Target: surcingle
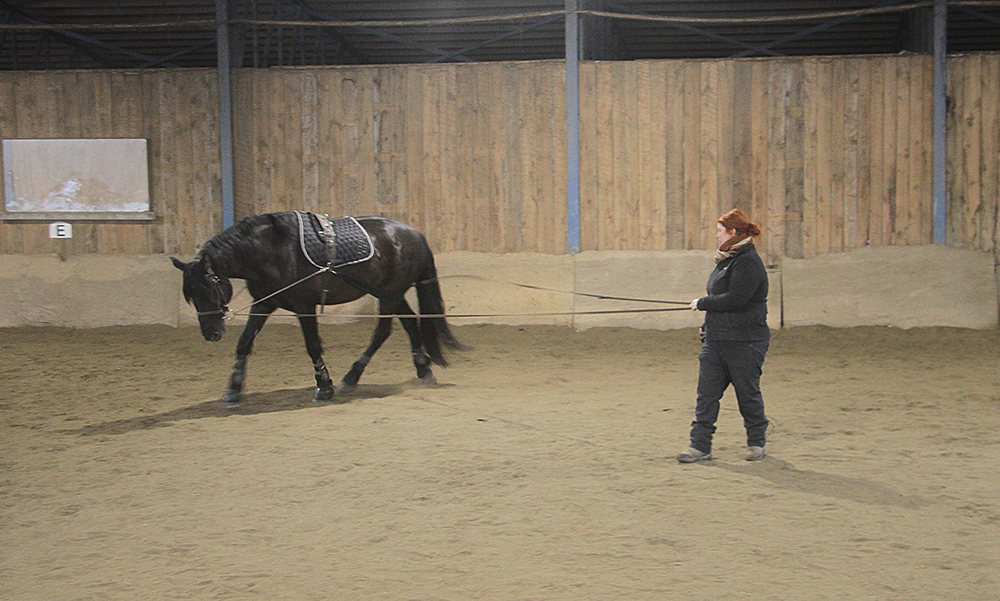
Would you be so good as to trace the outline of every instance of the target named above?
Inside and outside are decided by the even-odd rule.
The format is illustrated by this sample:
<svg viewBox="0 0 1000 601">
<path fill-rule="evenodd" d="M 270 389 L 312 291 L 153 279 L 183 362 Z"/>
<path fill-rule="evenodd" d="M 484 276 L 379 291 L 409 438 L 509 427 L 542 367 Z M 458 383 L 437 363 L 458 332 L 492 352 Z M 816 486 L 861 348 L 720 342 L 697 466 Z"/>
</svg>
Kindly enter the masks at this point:
<svg viewBox="0 0 1000 601">
<path fill-rule="evenodd" d="M 300 244 L 303 253 L 309 262 L 318 268 L 335 267 L 368 261 L 374 255 L 374 246 L 368 233 L 353 216 L 330 219 L 326 216 L 296 210 L 299 227 Z"/>
</svg>

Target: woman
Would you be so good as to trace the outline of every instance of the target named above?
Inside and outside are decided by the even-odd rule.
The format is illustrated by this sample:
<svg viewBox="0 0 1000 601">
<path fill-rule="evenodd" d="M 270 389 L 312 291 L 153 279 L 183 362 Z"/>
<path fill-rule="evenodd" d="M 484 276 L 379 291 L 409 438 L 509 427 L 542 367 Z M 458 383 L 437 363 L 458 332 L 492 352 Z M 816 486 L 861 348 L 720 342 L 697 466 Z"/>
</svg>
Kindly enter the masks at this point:
<svg viewBox="0 0 1000 601">
<path fill-rule="evenodd" d="M 712 441 L 720 408 L 720 400 L 728 385 L 733 384 L 747 433 L 748 461 L 763 460 L 766 430 L 768 425 L 759 383 L 763 364 L 770 340 L 770 331 L 766 321 L 768 284 L 766 271 L 752 240 L 761 233 L 760 227 L 750 221 L 743 211 L 735 209 L 718 218 L 716 266 L 708 278 L 707 289 L 708 295 L 692 301 L 689 308 L 706 312 L 702 333 L 703 346 L 699 356 L 699 375 L 696 412 L 690 435 L 690 448 L 677 455 L 677 460 L 686 463 L 712 459 Z"/>
</svg>

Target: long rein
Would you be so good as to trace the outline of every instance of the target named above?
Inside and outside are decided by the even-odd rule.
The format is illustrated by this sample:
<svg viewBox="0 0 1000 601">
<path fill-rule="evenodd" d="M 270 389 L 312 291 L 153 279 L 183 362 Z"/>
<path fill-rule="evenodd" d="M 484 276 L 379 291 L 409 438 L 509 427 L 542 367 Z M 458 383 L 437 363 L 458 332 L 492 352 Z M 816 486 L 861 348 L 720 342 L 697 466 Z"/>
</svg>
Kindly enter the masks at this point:
<svg viewBox="0 0 1000 601">
<path fill-rule="evenodd" d="M 505 284 L 527 289 L 586 297 L 602 300 L 613 300 L 643 303 L 677 305 L 683 305 L 666 308 L 632 309 L 573 311 L 520 313 L 483 314 L 337 314 L 338 317 L 399 318 L 445 318 L 536 317 L 648 313 L 678 311 L 688 310 L 689 302 L 616 296 L 562 290 L 514 282 L 504 281 L 472 275 L 453 275 L 448 277 L 476 279 L 481 281 Z M 230 320 L 237 316 L 262 316 L 271 314 L 244 313 L 256 304 L 269 299 L 324 272 L 329 272 L 340 276 L 332 267 L 326 266 L 276 291 L 271 293 L 236 311 L 228 310 L 228 304 L 218 311 L 198 312 L 197 315 L 216 314 L 222 312 L 225 320 Z M 323 313 L 297 314 L 294 316 L 306 316 L 319 317 Z M 432 278 L 418 283 L 430 282 L 441 278 Z"/>
</svg>

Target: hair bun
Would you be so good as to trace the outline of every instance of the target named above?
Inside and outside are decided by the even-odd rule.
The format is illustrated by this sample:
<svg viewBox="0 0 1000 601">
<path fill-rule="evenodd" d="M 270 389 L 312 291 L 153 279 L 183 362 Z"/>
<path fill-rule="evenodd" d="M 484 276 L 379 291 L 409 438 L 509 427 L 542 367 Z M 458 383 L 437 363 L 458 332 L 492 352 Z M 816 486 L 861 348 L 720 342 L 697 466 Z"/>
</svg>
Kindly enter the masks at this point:
<svg viewBox="0 0 1000 601">
<path fill-rule="evenodd" d="M 741 233 L 745 233 L 755 237 L 761 235 L 761 230 L 759 225 L 750 221 L 748 216 L 741 209 L 734 209 L 719 217 L 718 223 L 722 224 L 725 228 L 734 230 Z"/>
</svg>

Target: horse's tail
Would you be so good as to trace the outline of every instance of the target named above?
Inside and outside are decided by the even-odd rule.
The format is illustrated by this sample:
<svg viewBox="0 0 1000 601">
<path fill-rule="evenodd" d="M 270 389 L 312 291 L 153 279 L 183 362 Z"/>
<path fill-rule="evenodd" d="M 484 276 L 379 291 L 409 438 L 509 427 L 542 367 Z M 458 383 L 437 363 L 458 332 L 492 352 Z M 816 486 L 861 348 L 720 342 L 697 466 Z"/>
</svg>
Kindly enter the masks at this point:
<svg viewBox="0 0 1000 601">
<path fill-rule="evenodd" d="M 424 278 L 415 285 L 416 289 L 420 315 L 430 315 L 434 317 L 421 317 L 419 321 L 419 330 L 424 349 L 432 361 L 442 367 L 448 364 L 441 347 L 441 343 L 454 350 L 466 350 L 467 348 L 458 341 L 452 333 L 444 317 L 445 309 L 435 268 L 432 264 L 424 273 Z"/>
</svg>

